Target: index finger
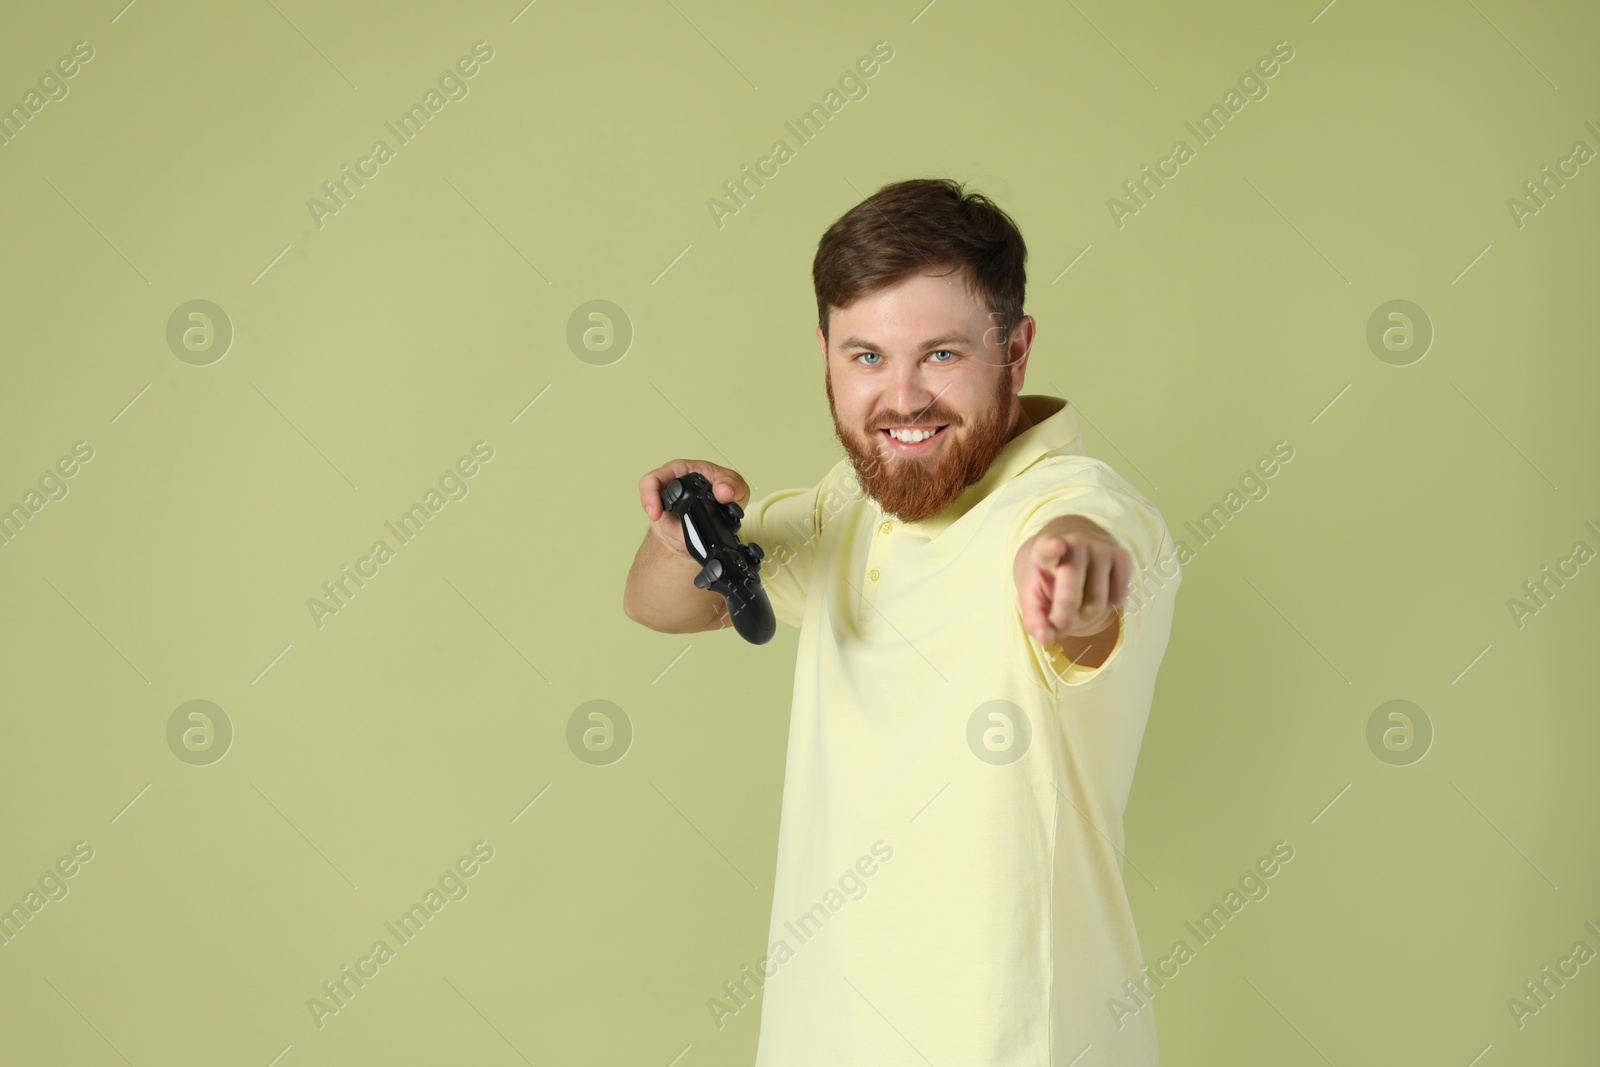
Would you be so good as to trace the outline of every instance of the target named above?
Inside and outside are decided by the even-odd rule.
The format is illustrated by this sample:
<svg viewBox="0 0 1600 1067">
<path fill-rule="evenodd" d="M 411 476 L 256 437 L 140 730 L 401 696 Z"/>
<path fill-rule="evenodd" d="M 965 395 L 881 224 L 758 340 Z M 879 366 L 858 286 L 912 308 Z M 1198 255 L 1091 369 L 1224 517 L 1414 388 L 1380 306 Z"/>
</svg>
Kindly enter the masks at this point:
<svg viewBox="0 0 1600 1067">
<path fill-rule="evenodd" d="M 1033 575 L 1019 593 L 1019 604 L 1026 632 L 1042 641 L 1041 633 L 1047 633 L 1049 627 L 1048 612 L 1054 584 L 1041 575 Z"/>
</svg>

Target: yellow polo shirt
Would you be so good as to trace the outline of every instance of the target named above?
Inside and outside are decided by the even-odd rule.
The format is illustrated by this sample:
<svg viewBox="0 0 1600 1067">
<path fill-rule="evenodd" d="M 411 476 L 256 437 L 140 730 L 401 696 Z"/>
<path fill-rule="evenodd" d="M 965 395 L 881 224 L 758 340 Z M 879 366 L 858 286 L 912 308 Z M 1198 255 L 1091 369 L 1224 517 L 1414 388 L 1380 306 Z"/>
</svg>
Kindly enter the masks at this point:
<svg viewBox="0 0 1600 1067">
<path fill-rule="evenodd" d="M 1088 1049 L 1079 1067 L 1158 1064 L 1153 1003 L 1119 1019 L 1107 1002 L 1131 1003 L 1124 981 L 1149 982 L 1124 887 L 1122 819 L 1181 580 L 1172 540 L 1159 510 L 1105 463 L 1084 454 L 1073 407 L 1060 397 L 1021 396 L 1033 425 L 1008 443 L 985 475 L 937 518 L 909 525 L 883 513 L 858 483 L 845 457 L 814 488 L 777 491 L 748 506 L 739 536 L 764 548 L 762 578 L 778 619 L 800 628 L 768 950 L 727 1007 L 762 1003 L 756 1067 L 1065 1066 Z M 1064 513 L 1085 515 L 1132 554 L 1134 569 L 1117 645 L 1101 667 L 1087 669 L 1043 648 L 1024 628 L 1011 568 L 1021 542 Z"/>
</svg>

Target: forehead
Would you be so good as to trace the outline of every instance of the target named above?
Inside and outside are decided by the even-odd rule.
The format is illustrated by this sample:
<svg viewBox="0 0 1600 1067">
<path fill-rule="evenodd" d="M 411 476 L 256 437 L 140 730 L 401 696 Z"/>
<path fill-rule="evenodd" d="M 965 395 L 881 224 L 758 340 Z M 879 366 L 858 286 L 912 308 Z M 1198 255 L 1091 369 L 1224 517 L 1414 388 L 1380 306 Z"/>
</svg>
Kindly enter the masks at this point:
<svg viewBox="0 0 1600 1067">
<path fill-rule="evenodd" d="M 859 297 L 847 308 L 830 308 L 829 333 L 835 347 L 845 347 L 852 342 L 864 342 L 873 347 L 912 348 L 937 335 L 957 334 L 971 342 L 981 337 L 987 324 L 982 307 L 970 289 L 964 271 L 936 270 L 929 268 Z"/>
</svg>

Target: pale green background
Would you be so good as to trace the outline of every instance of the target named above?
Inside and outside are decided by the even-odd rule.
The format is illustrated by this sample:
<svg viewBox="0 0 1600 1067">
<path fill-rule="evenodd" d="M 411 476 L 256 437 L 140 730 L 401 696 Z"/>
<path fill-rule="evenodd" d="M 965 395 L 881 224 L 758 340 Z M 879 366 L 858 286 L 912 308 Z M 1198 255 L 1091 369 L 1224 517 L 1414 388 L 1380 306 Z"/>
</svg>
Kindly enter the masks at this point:
<svg viewBox="0 0 1600 1067">
<path fill-rule="evenodd" d="M 1015 5 L 649 3 L 409 4 L 380 11 L 285 0 L 223 6 L 111 1 L 74 10 L 10 4 L 0 36 L 0 101 L 8 106 L 80 38 L 98 54 L 1 154 L 0 503 L 10 506 L 79 438 L 96 456 L 0 555 L 0 903 L 10 904 L 80 838 L 97 855 L 0 955 L 0 1062 L 33 1064 L 750 1063 L 759 1011 L 714 1028 L 705 1001 L 765 950 L 796 632 L 754 648 L 730 632 L 686 638 L 650 632 L 622 615 L 623 578 L 645 528 L 636 480 L 672 457 L 707 458 L 740 469 L 758 492 L 814 483 L 838 457 L 816 357 L 810 261 L 825 226 L 885 182 L 949 175 L 997 199 L 1025 232 L 1038 334 L 1024 391 L 1066 394 L 1082 409 L 1087 443 L 1157 503 L 1177 537 L 1280 438 L 1296 457 L 1187 569 L 1127 816 L 1127 890 L 1151 961 L 1279 838 L 1298 856 L 1155 1000 L 1165 1064 L 1582 1064 L 1600 1047 L 1600 961 L 1518 1031 L 1504 1002 L 1600 921 L 1595 707 L 1600 565 L 1591 564 L 1519 631 L 1505 602 L 1600 522 L 1594 312 L 1600 179 L 1592 163 L 1519 231 L 1505 201 L 1600 123 L 1591 3 Z M 319 1031 L 305 1003 L 479 838 L 497 850 L 470 888 Z M 469 88 L 319 231 L 304 205 L 480 38 L 496 50 Z M 480 438 L 496 458 L 320 632 L 305 603 Z M 1105 202 L 1281 39 L 1297 56 L 1135 219 L 1114 227 Z M 1394 297 L 1420 303 L 1438 332 L 1420 363 L 1390 367 L 1366 348 L 1367 316 Z M 1389 767 L 1366 747 L 1368 715 L 1394 697 L 1419 703 L 1438 734 L 1421 763 Z M 568 714 L 597 697 L 624 707 L 637 735 L 620 763 L 586 766 L 564 742 Z M 620 304 L 637 333 L 624 359 L 603 368 L 577 359 L 564 340 L 570 314 L 591 298 Z M 192 698 L 224 707 L 237 733 L 220 763 L 189 767 L 166 747 L 167 717 Z M 219 303 L 237 334 L 220 363 L 190 367 L 166 348 L 166 319 L 193 298 Z M 811 145 L 784 130 L 880 39 L 896 54 Z M 798 155 L 719 231 L 705 202 L 782 137 Z"/>
</svg>

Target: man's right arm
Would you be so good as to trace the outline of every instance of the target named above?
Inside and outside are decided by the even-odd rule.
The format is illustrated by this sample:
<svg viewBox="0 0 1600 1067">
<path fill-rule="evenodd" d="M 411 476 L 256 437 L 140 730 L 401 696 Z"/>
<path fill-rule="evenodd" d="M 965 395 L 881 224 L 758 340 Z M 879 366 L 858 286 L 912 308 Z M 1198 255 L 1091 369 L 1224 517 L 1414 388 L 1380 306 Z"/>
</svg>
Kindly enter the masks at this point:
<svg viewBox="0 0 1600 1067">
<path fill-rule="evenodd" d="M 691 633 L 715 630 L 729 625 L 729 616 L 724 598 L 716 592 L 695 587 L 693 581 L 702 566 L 691 557 L 673 552 L 665 546 L 652 529 L 647 531 L 629 573 L 624 598 L 624 611 L 629 619 L 662 633 Z"/>
</svg>

